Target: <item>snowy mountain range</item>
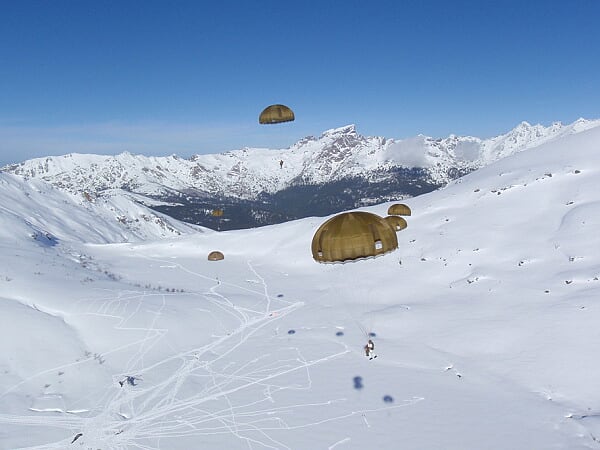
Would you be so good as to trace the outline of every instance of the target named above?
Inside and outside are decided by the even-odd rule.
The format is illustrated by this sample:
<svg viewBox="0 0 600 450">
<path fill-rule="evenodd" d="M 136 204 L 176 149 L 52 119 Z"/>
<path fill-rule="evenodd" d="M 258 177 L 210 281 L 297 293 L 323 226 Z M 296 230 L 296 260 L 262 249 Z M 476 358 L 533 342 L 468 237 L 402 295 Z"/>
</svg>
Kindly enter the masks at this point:
<svg viewBox="0 0 600 450">
<path fill-rule="evenodd" d="M 113 187 L 109 197 L 69 193 L 38 180 L 0 173 L 0 449 L 152 449 L 156 450 L 223 449 L 369 449 L 520 450 L 543 449 L 587 450 L 597 448 L 600 437 L 600 364 L 597 357 L 600 338 L 600 188 L 600 127 L 593 127 L 508 156 L 448 183 L 444 188 L 406 200 L 412 211 L 407 228 L 398 233 L 399 249 L 385 255 L 342 264 L 319 264 L 312 259 L 310 242 L 316 230 L 329 217 L 312 217 L 256 229 L 219 232 L 193 227 L 158 214 L 146 221 L 152 212 L 138 203 L 135 194 Z M 362 347 L 371 335 L 379 358 L 368 361 Z M 384 216 L 391 201 L 362 209 Z M 222 251 L 226 259 L 215 262 L 206 258 L 212 250 Z M 139 222 L 118 218 L 133 207 Z"/>
<path fill-rule="evenodd" d="M 220 154 L 196 155 L 186 160 L 174 155 L 166 157 L 149 157 L 125 153 L 115 156 L 77 154 L 33 159 L 1 169 L 28 179 L 39 178 L 67 192 L 88 197 L 109 196 L 114 192 L 127 191 L 138 195 L 137 199 L 158 210 L 185 221 L 213 227 L 238 228 L 276 223 L 317 214 L 326 214 L 352 208 L 421 194 L 443 186 L 451 180 L 498 160 L 529 148 L 599 126 L 600 120 L 580 119 L 567 126 L 557 122 L 547 127 L 523 122 L 506 134 L 489 139 L 451 135 L 440 140 L 420 135 L 410 139 L 400 140 L 361 136 L 353 125 L 327 130 L 319 137 L 307 137 L 286 149 L 245 148 Z M 209 213 L 215 209 L 231 210 L 236 209 L 236 214 L 227 214 L 218 225 Z"/>
</svg>

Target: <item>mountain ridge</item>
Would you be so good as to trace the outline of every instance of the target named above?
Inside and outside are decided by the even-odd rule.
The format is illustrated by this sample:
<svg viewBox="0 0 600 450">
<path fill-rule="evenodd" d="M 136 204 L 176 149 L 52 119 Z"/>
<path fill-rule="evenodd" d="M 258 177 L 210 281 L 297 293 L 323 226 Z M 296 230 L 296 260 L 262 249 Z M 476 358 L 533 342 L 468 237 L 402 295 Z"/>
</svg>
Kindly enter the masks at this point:
<svg viewBox="0 0 600 450">
<path fill-rule="evenodd" d="M 566 135 L 579 132 L 600 125 L 600 120 L 579 119 L 567 126 L 558 121 L 547 127 L 522 122 L 506 134 L 487 139 L 452 134 L 445 138 L 434 138 L 422 135 L 400 140 L 381 137 L 366 137 L 359 134 L 353 124 L 324 131 L 319 137 L 307 136 L 286 149 L 244 148 L 217 154 L 192 155 L 188 160 L 175 155 L 165 156 L 152 156 L 136 155 L 126 152 L 113 156 L 74 153 L 27 160 L 20 163 L 5 166 L 1 170 L 29 178 L 41 178 L 67 190 L 78 192 L 84 189 L 93 191 L 111 188 L 119 188 L 147 194 L 162 193 L 156 185 L 175 190 L 196 189 L 210 194 L 232 192 L 241 197 L 254 197 L 263 192 L 272 193 L 297 183 L 321 183 L 392 167 L 422 167 L 430 170 L 433 181 L 445 183 L 451 178 L 442 171 L 455 167 L 475 169 L 517 152 Z M 277 163 L 284 160 L 283 168 Z"/>
<path fill-rule="evenodd" d="M 112 156 L 73 153 L 61 156 L 34 159 L 7 166 L 1 170 L 29 179 L 41 179 L 60 189 L 79 196 L 95 196 L 124 191 L 136 194 L 136 201 L 181 220 L 218 229 L 240 228 L 265 225 L 313 215 L 324 215 L 346 209 L 419 195 L 443 186 L 452 180 L 511 155 L 563 137 L 600 126 L 600 120 L 579 119 L 568 126 L 556 121 L 548 127 L 522 122 L 507 133 L 488 139 L 452 134 L 444 138 L 434 138 L 422 135 L 400 140 L 382 137 L 367 137 L 358 133 L 354 124 L 326 130 L 318 137 L 307 136 L 285 149 L 247 148 L 216 154 L 194 155 L 187 159 L 176 156 L 142 156 L 126 152 Z M 236 208 L 236 217 L 211 218 L 211 210 Z"/>
</svg>

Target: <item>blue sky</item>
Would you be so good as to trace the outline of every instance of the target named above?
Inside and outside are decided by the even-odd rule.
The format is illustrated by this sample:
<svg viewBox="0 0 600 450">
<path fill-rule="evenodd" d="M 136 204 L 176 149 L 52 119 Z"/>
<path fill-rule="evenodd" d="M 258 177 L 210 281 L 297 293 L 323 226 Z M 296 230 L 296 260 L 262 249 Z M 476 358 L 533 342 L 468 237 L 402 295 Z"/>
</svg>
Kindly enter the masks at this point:
<svg viewBox="0 0 600 450">
<path fill-rule="evenodd" d="M 580 117 L 600 119 L 600 0 L 543 1 L 505 0 L 483 1 L 352 1 L 152 1 L 0 0 L 0 165 L 35 157 L 73 152 L 115 154 L 124 151 L 154 155 L 212 153 L 249 146 L 286 147 L 307 135 L 317 135 L 327 129 L 354 123 L 361 134 L 403 139 L 420 133 L 438 137 L 454 133 L 487 137 L 504 133 L 523 120 L 533 123 L 570 122 Z M 285 103 L 295 110 L 297 121 L 280 125 L 258 125 L 258 113 L 270 103 Z"/>
</svg>

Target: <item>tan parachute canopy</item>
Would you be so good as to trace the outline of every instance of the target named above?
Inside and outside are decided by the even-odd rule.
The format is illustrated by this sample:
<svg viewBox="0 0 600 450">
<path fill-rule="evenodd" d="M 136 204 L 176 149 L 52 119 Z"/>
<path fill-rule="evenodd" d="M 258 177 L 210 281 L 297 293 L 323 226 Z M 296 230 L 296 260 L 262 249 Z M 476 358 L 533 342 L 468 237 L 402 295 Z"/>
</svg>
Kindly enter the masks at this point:
<svg viewBox="0 0 600 450">
<path fill-rule="evenodd" d="M 210 261 L 214 261 L 223 260 L 224 258 L 224 256 L 222 252 L 218 251 L 213 251 L 208 254 L 208 260 Z"/>
<path fill-rule="evenodd" d="M 411 211 L 409 207 L 407 205 L 403 204 L 392 204 L 388 209 L 387 214 L 390 215 L 394 215 L 409 216 L 411 215 Z"/>
<path fill-rule="evenodd" d="M 402 217 L 396 216 L 388 216 L 383 219 L 397 232 L 406 228 L 407 228 L 407 224 L 406 220 Z"/>
<path fill-rule="evenodd" d="M 313 258 L 319 262 L 329 262 L 351 260 L 364 257 L 375 256 L 394 250 L 398 247 L 398 241 L 393 228 L 382 218 L 375 214 L 364 212 L 350 212 L 337 215 L 323 223 L 316 232 L 312 241 L 312 250 Z"/>
<path fill-rule="evenodd" d="M 259 117 L 259 124 L 274 124 L 284 122 L 293 121 L 295 118 L 293 111 L 288 107 L 284 105 L 278 104 L 268 106 L 262 111 Z"/>
<path fill-rule="evenodd" d="M 211 216 L 219 217 L 223 216 L 224 211 L 222 210 L 224 209 L 214 209 L 211 214 L 213 215 Z"/>
</svg>

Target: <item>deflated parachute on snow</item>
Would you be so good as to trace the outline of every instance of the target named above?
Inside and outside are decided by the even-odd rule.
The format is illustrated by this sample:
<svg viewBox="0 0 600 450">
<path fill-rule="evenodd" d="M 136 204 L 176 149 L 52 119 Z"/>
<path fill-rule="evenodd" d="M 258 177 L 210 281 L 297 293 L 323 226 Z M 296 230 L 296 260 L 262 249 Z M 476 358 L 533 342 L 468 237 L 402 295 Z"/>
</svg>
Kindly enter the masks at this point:
<svg viewBox="0 0 600 450">
<path fill-rule="evenodd" d="M 312 241 L 312 250 L 313 258 L 319 262 L 328 262 L 343 261 L 380 255 L 398 248 L 398 243 L 395 231 L 389 223 L 378 215 L 366 212 L 348 212 L 337 215 L 323 223 L 316 232 Z"/>
</svg>

